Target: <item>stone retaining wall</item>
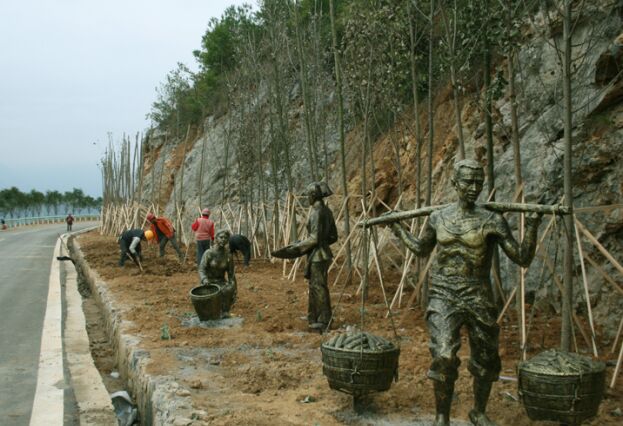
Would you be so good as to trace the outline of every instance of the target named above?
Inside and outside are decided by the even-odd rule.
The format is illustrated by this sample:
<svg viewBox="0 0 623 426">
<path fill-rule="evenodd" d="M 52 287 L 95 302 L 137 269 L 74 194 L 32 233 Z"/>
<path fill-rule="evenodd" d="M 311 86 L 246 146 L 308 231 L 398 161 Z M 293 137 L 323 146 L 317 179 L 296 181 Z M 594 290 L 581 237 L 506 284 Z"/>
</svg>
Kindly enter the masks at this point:
<svg viewBox="0 0 623 426">
<path fill-rule="evenodd" d="M 92 294 L 99 306 L 105 319 L 107 333 L 114 346 L 114 352 L 118 371 L 127 383 L 127 390 L 132 396 L 140 411 L 141 425 L 174 425 L 178 426 L 196 424 L 190 419 L 193 411 L 190 397 L 170 376 L 155 376 L 147 373 L 147 367 L 151 361 L 149 351 L 140 348 L 140 339 L 126 332 L 131 323 L 122 319 L 118 308 L 119 304 L 109 290 L 107 283 L 87 264 L 78 242 L 75 238 L 70 238 L 69 243 L 71 255 L 87 282 Z"/>
</svg>

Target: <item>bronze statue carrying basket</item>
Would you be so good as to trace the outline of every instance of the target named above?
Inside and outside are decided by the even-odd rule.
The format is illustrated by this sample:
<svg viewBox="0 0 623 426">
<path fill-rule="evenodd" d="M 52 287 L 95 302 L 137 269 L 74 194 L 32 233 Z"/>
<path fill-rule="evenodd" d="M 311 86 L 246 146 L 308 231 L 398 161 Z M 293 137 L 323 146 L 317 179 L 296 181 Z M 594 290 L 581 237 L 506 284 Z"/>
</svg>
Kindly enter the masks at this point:
<svg viewBox="0 0 623 426">
<path fill-rule="evenodd" d="M 363 332 L 352 334 L 340 334 L 321 345 L 323 368 L 323 373 L 327 377 L 329 385 L 332 389 L 357 396 L 363 395 L 373 392 L 379 392 L 388 390 L 393 380 L 398 380 L 398 362 L 400 350 L 390 342 L 382 338 L 368 333 Z"/>
<path fill-rule="evenodd" d="M 604 393 L 605 369 L 605 364 L 577 354 L 552 350 L 540 353 L 530 360 L 518 363 L 518 377 L 519 395 L 530 419 L 556 421 L 570 425 L 579 425 L 582 421 L 596 415 Z"/>
</svg>

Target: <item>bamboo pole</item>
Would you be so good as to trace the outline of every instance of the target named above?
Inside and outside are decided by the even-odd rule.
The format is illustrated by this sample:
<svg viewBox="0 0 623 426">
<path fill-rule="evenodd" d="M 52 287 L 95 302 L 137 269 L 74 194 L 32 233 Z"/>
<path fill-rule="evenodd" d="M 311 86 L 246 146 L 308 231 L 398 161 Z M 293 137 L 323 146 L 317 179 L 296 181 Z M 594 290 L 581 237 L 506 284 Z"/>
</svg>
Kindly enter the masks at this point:
<svg viewBox="0 0 623 426">
<path fill-rule="evenodd" d="M 399 308 L 401 303 L 403 288 L 404 290 L 404 283 L 406 279 L 409 270 L 412 263 L 416 258 L 415 254 L 408 250 L 407 258 L 403 268 L 402 276 L 397 289 L 397 293 L 400 293 L 398 298 L 399 302 Z M 420 229 L 420 233 L 418 235 L 420 238 L 428 220 L 428 216 L 424 221 Z M 396 298 L 394 297 L 390 306 L 393 307 Z M 431 254 L 429 257 L 433 255 Z"/>
<path fill-rule="evenodd" d="M 382 287 L 383 293 L 384 293 L 384 283 L 383 276 L 378 256 L 376 244 L 372 237 L 367 244 L 371 246 L 368 250 L 368 252 L 372 249 L 373 254 L 372 259 L 368 259 L 365 267 L 369 269 L 371 261 L 375 263 L 377 270 L 378 277 Z M 358 288 L 355 294 L 359 294 L 359 291 L 362 289 L 363 281 Z M 361 201 L 363 211 L 366 207 L 363 198 Z M 370 206 L 374 204 L 374 200 L 371 200 Z M 385 298 L 385 294 L 383 294 Z"/>
<path fill-rule="evenodd" d="M 516 285 L 512 290 L 510 295 L 499 315 L 496 321 L 497 324 L 501 324 L 501 322 L 505 314 L 513 300 L 517 291 L 518 287 Z"/>
<path fill-rule="evenodd" d="M 619 352 L 617 363 L 610 383 L 610 388 L 614 388 L 616 380 L 620 370 L 622 362 L 623 362 L 623 341 L 621 344 L 621 348 Z"/>
<path fill-rule="evenodd" d="M 613 265 L 622 275 L 623 273 L 623 266 L 617 262 L 614 258 L 609 252 L 582 224 L 576 217 L 575 222 L 580 231 L 586 236 L 589 240 Z"/>
<path fill-rule="evenodd" d="M 550 270 L 554 278 L 554 282 L 561 293 L 563 290 L 563 284 L 556 275 L 554 266 L 549 259 L 545 253 L 541 258 L 546 264 Z M 586 344 L 590 347 L 591 343 L 589 338 L 582 326 L 577 315 L 573 312 L 571 312 L 571 316 L 572 322 L 574 322 L 584 339 Z"/>
<path fill-rule="evenodd" d="M 239 208 L 238 218 L 237 223 L 236 233 L 239 234 L 241 233 L 242 219 L 244 209 L 244 205 L 240 205 Z"/>
<path fill-rule="evenodd" d="M 221 219 L 226 223 L 227 227 L 227 229 L 233 229 L 228 219 L 226 214 L 225 213 L 223 208 L 221 206 Z"/>
<path fill-rule="evenodd" d="M 535 213 L 560 215 L 567 214 L 568 211 L 566 207 L 561 205 L 547 205 L 520 203 L 487 202 L 478 205 L 489 210 L 501 213 L 512 212 L 522 212 L 526 213 L 531 212 Z M 429 215 L 438 210 L 448 207 L 453 204 L 445 204 L 443 205 L 429 206 L 407 211 L 394 212 L 366 220 L 357 224 L 359 226 L 369 227 L 374 225 L 387 224 L 395 222 Z"/>
<path fill-rule="evenodd" d="M 586 272 L 585 263 L 584 263 L 582 246 L 579 233 L 577 231 L 577 225 L 575 225 L 575 235 L 577 244 L 580 263 L 582 275 L 584 291 L 591 334 L 591 338 L 593 353 L 595 357 L 598 357 L 598 353 L 597 348 L 595 341 L 596 336 L 589 292 L 588 283 Z"/>
<path fill-rule="evenodd" d="M 362 277 L 360 273 L 357 265 L 357 261 L 363 245 L 358 243 L 361 239 L 362 233 L 357 233 L 353 241 L 353 247 L 355 250 L 355 254 L 352 259 L 353 261 L 351 270 L 357 274 L 358 274 L 360 278 Z M 347 262 L 343 262 L 340 268 L 332 286 L 336 285 L 340 277 L 342 272 L 347 264 Z M 351 235 L 355 232 L 353 228 L 353 232 Z"/>
<path fill-rule="evenodd" d="M 575 207 L 574 209 L 574 213 L 592 213 L 600 211 L 603 212 L 609 211 L 615 209 L 623 209 L 623 204 L 614 204 L 612 205 L 589 206 L 585 207 Z M 577 216 L 576 219 L 577 221 Z"/>
<path fill-rule="evenodd" d="M 496 322 L 500 324 L 502 319 L 510 305 L 515 296 L 519 286 L 515 286 L 512 290 L 500 313 Z M 541 246 L 548 233 L 550 232 L 550 229 L 554 222 L 555 217 L 552 217 L 548 223 L 540 239 L 539 240 L 535 249 L 535 252 L 538 253 Z"/>
<path fill-rule="evenodd" d="M 347 243 L 349 243 L 351 239 L 358 229 L 357 227 L 352 227 L 351 231 L 343 242 L 342 245 L 335 256 L 333 261 L 328 270 L 330 272 L 334 267 L 336 265 L 341 254 L 344 249 L 347 248 Z M 362 220 L 362 218 L 368 213 L 363 211 L 360 215 L 358 220 Z M 368 211 L 369 213 L 369 208 Z"/>
<path fill-rule="evenodd" d="M 614 289 L 620 293 L 622 296 L 623 294 L 623 288 L 620 287 L 613 279 L 610 275 L 601 268 L 597 262 L 590 257 L 587 253 L 584 253 L 584 257 L 600 274 L 606 281 L 612 285 Z"/>
<path fill-rule="evenodd" d="M 619 339 L 623 330 L 623 317 L 622 317 L 619 325 L 617 333 L 615 337 L 611 351 L 611 353 L 614 353 Z"/>
<path fill-rule="evenodd" d="M 427 274 L 432 264 L 433 257 L 434 253 L 431 253 L 419 279 L 418 283 L 416 284 L 416 288 L 411 296 L 408 301 L 405 310 L 408 310 L 413 304 L 416 298 L 418 293 L 417 289 L 422 286 L 425 280 L 426 280 Z M 401 325 L 405 318 L 404 315 L 400 323 Z M 391 310 L 391 305 L 390 308 Z"/>
</svg>

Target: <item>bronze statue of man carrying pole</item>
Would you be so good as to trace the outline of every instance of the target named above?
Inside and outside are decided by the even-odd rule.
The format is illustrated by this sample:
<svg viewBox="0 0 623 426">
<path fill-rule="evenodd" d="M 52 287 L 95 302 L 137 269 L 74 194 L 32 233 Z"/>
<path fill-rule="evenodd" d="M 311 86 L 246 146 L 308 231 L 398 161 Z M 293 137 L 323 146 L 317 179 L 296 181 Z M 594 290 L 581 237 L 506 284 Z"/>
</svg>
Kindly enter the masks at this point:
<svg viewBox="0 0 623 426">
<path fill-rule="evenodd" d="M 460 347 L 460 330 L 464 325 L 468 331 L 470 350 L 469 370 L 473 376 L 474 406 L 468 415 L 473 424 L 483 426 L 496 425 L 484 414 L 493 382 L 498 379 L 501 365 L 498 349 L 499 327 L 496 322 L 498 312 L 493 300 L 490 282 L 490 271 L 494 249 L 497 243 L 514 263 L 527 267 L 534 257 L 537 238 L 537 230 L 543 213 L 565 213 L 559 206 L 526 205 L 508 204 L 510 211 L 525 210 L 535 212 L 526 218 L 525 236 L 520 245 L 514 238 L 505 219 L 499 211 L 503 210 L 503 203 L 492 205 L 479 205 L 476 201 L 483 187 L 484 175 L 482 166 L 474 160 L 462 160 L 455 164 L 452 183 L 458 193 L 459 201 L 439 208 L 428 208 L 429 219 L 418 239 L 405 230 L 398 220 L 419 215 L 417 210 L 410 214 L 392 212 L 370 220 L 365 226 L 382 223 L 392 223 L 392 230 L 416 256 L 428 256 L 437 245 L 437 253 L 431 269 L 429 296 L 426 319 L 430 337 L 430 349 L 433 360 L 427 375 L 433 380 L 436 405 L 435 426 L 448 426 L 450 422 L 450 410 L 455 381 L 458 376 L 459 359 L 457 353 Z"/>
</svg>

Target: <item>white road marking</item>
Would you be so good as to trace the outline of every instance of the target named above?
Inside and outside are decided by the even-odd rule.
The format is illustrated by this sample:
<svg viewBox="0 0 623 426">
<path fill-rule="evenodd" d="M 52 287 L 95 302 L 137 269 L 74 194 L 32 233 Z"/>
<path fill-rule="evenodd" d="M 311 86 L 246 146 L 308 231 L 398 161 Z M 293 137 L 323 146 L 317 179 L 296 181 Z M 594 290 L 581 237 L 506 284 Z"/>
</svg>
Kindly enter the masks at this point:
<svg viewBox="0 0 623 426">
<path fill-rule="evenodd" d="M 62 426 L 64 418 L 63 390 L 64 386 L 62 337 L 61 325 L 62 318 L 60 275 L 59 262 L 53 259 L 50 272 L 49 288 L 46 311 L 43 325 L 37 382 L 30 423 L 31 426 Z M 55 245 L 54 258 L 60 254 L 60 238 Z"/>
<path fill-rule="evenodd" d="M 9 259 L 15 259 L 34 258 L 48 258 L 48 256 L 40 255 L 24 255 L 22 256 L 5 256 L 2 258 Z"/>
</svg>

